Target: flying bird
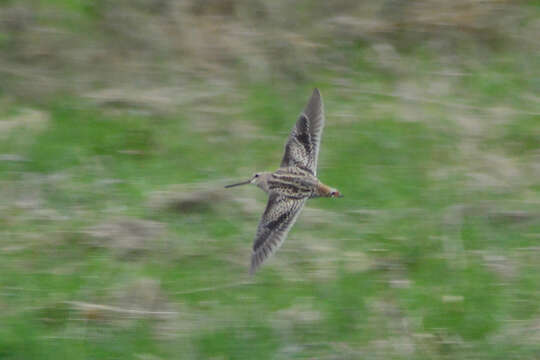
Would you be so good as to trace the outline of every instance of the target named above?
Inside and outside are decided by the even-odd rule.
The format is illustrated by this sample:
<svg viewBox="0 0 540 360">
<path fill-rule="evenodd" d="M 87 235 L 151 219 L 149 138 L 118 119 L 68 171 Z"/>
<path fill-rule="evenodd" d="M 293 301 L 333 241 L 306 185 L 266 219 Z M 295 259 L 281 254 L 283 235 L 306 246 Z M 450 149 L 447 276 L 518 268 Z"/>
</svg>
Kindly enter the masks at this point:
<svg viewBox="0 0 540 360">
<path fill-rule="evenodd" d="M 254 184 L 269 194 L 267 205 L 259 223 L 254 242 L 251 258 L 250 274 L 254 274 L 261 264 L 275 252 L 282 244 L 304 206 L 307 199 L 319 197 L 343 197 L 338 190 L 324 184 L 317 179 L 317 163 L 321 139 L 325 121 L 322 97 L 318 89 L 315 89 L 305 108 L 297 120 L 286 142 L 284 154 L 279 169 L 273 172 L 260 172 L 253 174 L 249 180 L 242 182 L 225 186 L 227 188 L 241 185 Z"/>
</svg>

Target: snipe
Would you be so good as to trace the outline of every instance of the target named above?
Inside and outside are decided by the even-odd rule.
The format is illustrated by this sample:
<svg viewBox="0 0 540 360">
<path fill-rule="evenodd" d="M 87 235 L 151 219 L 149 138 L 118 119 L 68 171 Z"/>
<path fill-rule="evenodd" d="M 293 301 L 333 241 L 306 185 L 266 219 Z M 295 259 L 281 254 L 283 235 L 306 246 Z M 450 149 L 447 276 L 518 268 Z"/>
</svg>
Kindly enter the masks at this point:
<svg viewBox="0 0 540 360">
<path fill-rule="evenodd" d="M 260 265 L 280 247 L 303 207 L 307 199 L 318 197 L 343 197 L 339 191 L 324 184 L 318 180 L 316 172 L 320 143 L 325 121 L 322 98 L 318 89 L 314 89 L 312 96 L 297 121 L 291 132 L 285 145 L 285 152 L 279 169 L 274 172 L 263 172 L 255 173 L 249 180 L 226 186 L 226 188 L 248 184 L 254 184 L 270 195 L 269 196 L 266 208 L 259 223 L 253 246 L 253 250 L 251 259 L 250 274 L 254 273 Z"/>
</svg>

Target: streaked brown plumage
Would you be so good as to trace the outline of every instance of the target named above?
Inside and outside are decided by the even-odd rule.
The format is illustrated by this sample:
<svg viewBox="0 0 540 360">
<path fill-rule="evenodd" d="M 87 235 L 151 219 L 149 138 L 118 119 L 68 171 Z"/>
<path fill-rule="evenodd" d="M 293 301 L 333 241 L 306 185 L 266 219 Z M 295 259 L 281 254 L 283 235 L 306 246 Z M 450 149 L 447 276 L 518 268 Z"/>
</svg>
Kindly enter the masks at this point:
<svg viewBox="0 0 540 360">
<path fill-rule="evenodd" d="M 239 183 L 226 186 L 230 187 L 247 184 L 254 184 L 269 194 L 268 202 L 259 224 L 254 242 L 251 260 L 250 273 L 254 273 L 260 265 L 280 247 L 303 207 L 307 199 L 317 197 L 341 197 L 340 192 L 320 182 L 316 176 L 318 155 L 325 119 L 322 98 L 318 89 L 315 89 L 308 103 L 298 119 L 290 134 L 285 146 L 285 152 L 279 169 L 274 172 L 263 172 L 254 174 L 249 180 Z"/>
</svg>

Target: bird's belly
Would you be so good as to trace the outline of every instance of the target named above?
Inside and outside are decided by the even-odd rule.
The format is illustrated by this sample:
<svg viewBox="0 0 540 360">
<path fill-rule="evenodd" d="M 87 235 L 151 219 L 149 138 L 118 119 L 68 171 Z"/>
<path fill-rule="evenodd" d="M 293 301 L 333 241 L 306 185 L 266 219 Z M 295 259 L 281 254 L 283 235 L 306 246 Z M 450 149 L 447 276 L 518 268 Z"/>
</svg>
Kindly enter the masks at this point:
<svg viewBox="0 0 540 360">
<path fill-rule="evenodd" d="M 311 197 L 316 190 L 318 182 L 315 178 L 300 176 L 293 174 L 275 173 L 268 182 L 268 188 L 269 192 L 273 192 L 283 196 L 294 198 L 306 198 Z"/>
<path fill-rule="evenodd" d="M 279 187 L 275 187 L 270 189 L 270 192 L 276 193 L 282 196 L 287 197 L 299 199 L 306 198 L 308 198 L 312 196 L 313 192 L 311 189 L 300 188 L 289 186 L 281 186 Z"/>
</svg>

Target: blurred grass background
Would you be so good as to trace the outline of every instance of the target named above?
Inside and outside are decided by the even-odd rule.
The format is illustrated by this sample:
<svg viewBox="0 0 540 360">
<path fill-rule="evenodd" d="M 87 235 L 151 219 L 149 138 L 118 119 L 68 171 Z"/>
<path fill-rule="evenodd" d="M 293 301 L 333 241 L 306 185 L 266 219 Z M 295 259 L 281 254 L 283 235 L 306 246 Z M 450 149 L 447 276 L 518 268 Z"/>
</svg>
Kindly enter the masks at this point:
<svg viewBox="0 0 540 360">
<path fill-rule="evenodd" d="M 203 0 L 0 0 L 0 359 L 540 359 L 540 5 L 539 1 L 391 0 L 379 1 Z M 328 119 L 320 156 L 320 179 L 345 193 L 343 200 L 311 200 L 281 250 L 251 279 L 247 274 L 251 243 L 267 197 L 254 187 L 225 191 L 222 186 L 258 171 L 278 168 L 285 139 L 314 86 L 322 90 Z"/>
</svg>

